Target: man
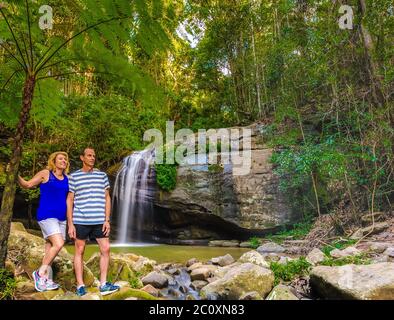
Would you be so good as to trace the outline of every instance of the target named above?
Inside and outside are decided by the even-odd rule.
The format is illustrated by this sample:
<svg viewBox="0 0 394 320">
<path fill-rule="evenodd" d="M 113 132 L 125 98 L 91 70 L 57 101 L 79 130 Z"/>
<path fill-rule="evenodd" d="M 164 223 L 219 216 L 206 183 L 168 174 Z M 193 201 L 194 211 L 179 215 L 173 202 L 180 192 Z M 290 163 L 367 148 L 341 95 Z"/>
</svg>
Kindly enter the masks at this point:
<svg viewBox="0 0 394 320">
<path fill-rule="evenodd" d="M 100 291 L 103 296 L 119 290 L 119 286 L 114 285 L 106 281 L 110 255 L 110 244 L 109 240 L 110 228 L 110 219 L 111 201 L 109 191 L 110 186 L 107 175 L 94 167 L 96 156 L 93 148 L 87 147 L 81 153 L 80 158 L 83 164 L 82 169 L 78 170 L 70 175 L 69 180 L 69 191 L 67 199 L 67 210 L 68 232 L 71 239 L 75 239 L 75 245 L 74 266 L 77 284 L 77 295 L 82 296 L 87 293 L 83 280 L 83 256 L 87 238 L 96 239 L 99 246 L 100 252 Z"/>
</svg>

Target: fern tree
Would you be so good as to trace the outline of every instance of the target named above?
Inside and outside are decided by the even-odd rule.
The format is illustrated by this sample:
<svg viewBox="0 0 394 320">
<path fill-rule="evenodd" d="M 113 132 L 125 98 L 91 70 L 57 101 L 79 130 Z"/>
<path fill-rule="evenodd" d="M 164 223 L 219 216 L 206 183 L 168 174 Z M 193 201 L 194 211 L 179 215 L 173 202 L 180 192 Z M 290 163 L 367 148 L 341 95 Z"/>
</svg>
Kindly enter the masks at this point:
<svg viewBox="0 0 394 320">
<path fill-rule="evenodd" d="M 13 99 L 9 97 L 11 90 L 20 83 L 22 104 L 11 106 L 13 110 L 20 112 L 12 144 L 12 153 L 6 171 L 6 179 L 2 199 L 0 215 L 0 268 L 4 266 L 7 253 L 7 244 L 12 216 L 18 170 L 20 164 L 25 129 L 29 116 L 36 86 L 41 81 L 60 80 L 68 75 L 76 74 L 88 76 L 95 72 L 111 83 L 116 83 L 130 90 L 142 104 L 158 104 L 154 83 L 138 67 L 133 65 L 127 49 L 134 46 L 148 54 L 167 49 L 169 42 L 164 22 L 174 18 L 173 5 L 161 0 L 148 1 L 144 0 L 58 0 L 45 2 L 52 8 L 53 20 L 52 28 L 42 28 L 51 22 L 43 17 L 50 11 L 43 12 L 39 1 L 23 0 L 12 0 L 0 4 L 0 82 L 0 108 L 5 108 Z M 49 103 L 45 108 L 51 108 Z"/>
</svg>

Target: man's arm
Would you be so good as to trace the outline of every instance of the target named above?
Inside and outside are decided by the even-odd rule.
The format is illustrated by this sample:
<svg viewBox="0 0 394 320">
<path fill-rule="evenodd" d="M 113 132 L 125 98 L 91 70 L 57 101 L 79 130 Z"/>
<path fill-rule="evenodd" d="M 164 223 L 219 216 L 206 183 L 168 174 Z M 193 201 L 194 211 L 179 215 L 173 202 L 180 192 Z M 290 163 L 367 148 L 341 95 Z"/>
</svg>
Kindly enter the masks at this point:
<svg viewBox="0 0 394 320">
<path fill-rule="evenodd" d="M 105 221 L 103 225 L 103 229 L 102 230 L 105 236 L 109 236 L 110 230 L 110 224 L 111 206 L 111 200 L 109 190 L 109 188 L 108 187 L 105 191 Z"/>
<path fill-rule="evenodd" d="M 110 196 L 109 189 L 106 189 L 105 192 L 105 198 L 106 202 L 105 207 L 105 219 L 108 223 L 110 221 L 111 209 L 111 200 Z"/>
<path fill-rule="evenodd" d="M 76 235 L 75 227 L 73 223 L 73 215 L 74 197 L 74 193 L 69 191 L 66 202 L 67 204 L 67 214 L 68 232 L 69 236 L 71 239 L 75 239 Z"/>
</svg>

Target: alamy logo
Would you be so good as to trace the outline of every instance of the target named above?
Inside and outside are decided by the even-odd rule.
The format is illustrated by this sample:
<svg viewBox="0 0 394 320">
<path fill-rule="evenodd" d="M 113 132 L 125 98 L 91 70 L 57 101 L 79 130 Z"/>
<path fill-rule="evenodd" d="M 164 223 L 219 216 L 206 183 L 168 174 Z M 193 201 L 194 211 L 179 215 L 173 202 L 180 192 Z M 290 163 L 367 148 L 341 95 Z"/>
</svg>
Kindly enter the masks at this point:
<svg viewBox="0 0 394 320">
<path fill-rule="evenodd" d="M 42 14 L 44 14 L 40 17 L 39 22 L 39 26 L 41 30 L 50 29 L 54 28 L 53 27 L 53 11 L 51 6 L 47 5 L 42 5 L 39 9 L 39 13 Z"/>
<path fill-rule="evenodd" d="M 174 133 L 174 121 L 166 121 L 166 142 L 164 145 L 163 133 L 157 129 L 150 129 L 144 132 L 143 141 L 152 141 L 146 148 L 155 148 L 155 163 L 160 164 L 172 164 L 177 163 L 181 165 L 208 164 L 217 164 L 222 165 L 231 164 L 232 170 L 234 175 L 245 175 L 249 173 L 251 168 L 251 129 L 247 128 L 231 128 L 211 129 L 207 130 L 203 129 L 199 129 L 197 135 L 190 129 L 184 128 L 178 130 Z M 242 146 L 239 145 L 242 141 Z"/>
<path fill-rule="evenodd" d="M 341 6 L 339 9 L 339 13 L 342 14 L 343 14 L 339 19 L 339 28 L 343 30 L 349 29 L 353 29 L 353 10 L 351 6 L 347 5 L 341 5 Z"/>
</svg>

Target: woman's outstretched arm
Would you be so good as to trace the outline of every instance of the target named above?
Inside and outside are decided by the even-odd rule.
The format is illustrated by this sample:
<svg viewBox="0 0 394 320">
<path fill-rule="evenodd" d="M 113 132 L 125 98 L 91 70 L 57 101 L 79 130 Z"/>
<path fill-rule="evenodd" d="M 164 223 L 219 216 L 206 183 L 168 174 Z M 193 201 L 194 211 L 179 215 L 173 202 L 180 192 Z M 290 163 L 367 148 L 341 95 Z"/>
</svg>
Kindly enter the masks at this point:
<svg viewBox="0 0 394 320">
<path fill-rule="evenodd" d="M 21 187 L 29 189 L 37 186 L 48 179 L 49 171 L 46 169 L 39 171 L 32 179 L 31 179 L 27 181 L 20 176 L 18 176 L 18 181 Z"/>
</svg>

